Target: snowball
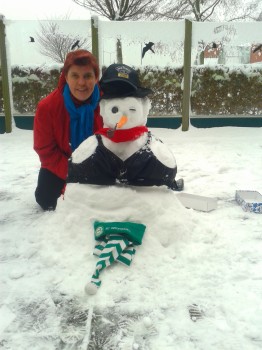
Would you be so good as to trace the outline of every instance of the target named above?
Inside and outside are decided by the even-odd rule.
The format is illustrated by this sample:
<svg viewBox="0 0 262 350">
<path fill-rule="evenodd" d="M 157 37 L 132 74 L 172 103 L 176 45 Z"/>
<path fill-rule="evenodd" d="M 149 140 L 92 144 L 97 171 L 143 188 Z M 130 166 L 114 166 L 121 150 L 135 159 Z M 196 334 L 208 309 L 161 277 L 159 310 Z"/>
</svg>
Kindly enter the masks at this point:
<svg viewBox="0 0 262 350">
<path fill-rule="evenodd" d="M 150 317 L 144 317 L 143 319 L 143 323 L 146 328 L 148 328 L 152 326 L 152 319 L 151 321 Z"/>
<path fill-rule="evenodd" d="M 94 283 L 90 282 L 86 284 L 85 289 L 85 293 L 89 295 L 95 295 L 97 292 L 98 288 Z"/>
<path fill-rule="evenodd" d="M 10 272 L 9 275 L 10 279 L 19 279 L 23 277 L 24 275 L 24 271 L 20 270 L 14 270 Z"/>
</svg>

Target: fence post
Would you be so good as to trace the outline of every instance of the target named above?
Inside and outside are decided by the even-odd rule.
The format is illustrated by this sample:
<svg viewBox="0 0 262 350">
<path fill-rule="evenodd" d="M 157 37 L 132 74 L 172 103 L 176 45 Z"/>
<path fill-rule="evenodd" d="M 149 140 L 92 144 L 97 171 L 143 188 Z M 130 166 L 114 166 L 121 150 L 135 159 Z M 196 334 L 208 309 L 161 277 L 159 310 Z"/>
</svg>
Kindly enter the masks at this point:
<svg viewBox="0 0 262 350">
<path fill-rule="evenodd" d="M 99 42 L 98 29 L 99 21 L 98 16 L 92 16 L 91 19 L 91 28 L 92 46 L 92 52 L 93 54 L 97 59 L 99 65 Z"/>
<path fill-rule="evenodd" d="M 6 52 L 5 29 L 4 20 L 4 16 L 0 15 L 0 54 L 1 70 L 2 80 L 3 100 L 4 104 L 5 122 L 5 132 L 9 134 L 12 130 L 12 118 L 11 103 L 10 88 L 9 84 L 8 67 L 7 56 Z"/>
<path fill-rule="evenodd" d="M 185 19 L 185 30 L 184 53 L 184 65 L 183 69 L 184 75 L 183 98 L 182 109 L 182 131 L 186 131 L 189 129 L 190 107 L 191 84 L 191 57 L 192 35 L 192 23 L 189 19 Z"/>
</svg>

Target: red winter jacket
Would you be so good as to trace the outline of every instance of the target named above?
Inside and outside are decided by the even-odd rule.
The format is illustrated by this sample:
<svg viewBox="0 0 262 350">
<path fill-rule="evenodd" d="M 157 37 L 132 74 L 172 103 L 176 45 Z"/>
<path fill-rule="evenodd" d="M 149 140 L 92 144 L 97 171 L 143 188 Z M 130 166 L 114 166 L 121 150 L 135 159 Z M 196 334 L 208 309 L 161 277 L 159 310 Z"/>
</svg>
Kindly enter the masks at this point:
<svg viewBox="0 0 262 350">
<path fill-rule="evenodd" d="M 63 72 L 60 77 L 57 90 L 56 89 L 46 97 L 39 102 L 37 108 L 34 120 L 34 149 L 39 156 L 42 168 L 45 168 L 49 170 L 60 178 L 64 180 L 66 179 L 68 172 L 68 158 L 70 158 L 72 151 L 69 144 L 70 140 L 70 118 L 64 103 L 63 91 L 66 81 Z M 99 106 L 95 109 L 94 118 L 94 132 L 101 128 L 103 124 Z"/>
</svg>

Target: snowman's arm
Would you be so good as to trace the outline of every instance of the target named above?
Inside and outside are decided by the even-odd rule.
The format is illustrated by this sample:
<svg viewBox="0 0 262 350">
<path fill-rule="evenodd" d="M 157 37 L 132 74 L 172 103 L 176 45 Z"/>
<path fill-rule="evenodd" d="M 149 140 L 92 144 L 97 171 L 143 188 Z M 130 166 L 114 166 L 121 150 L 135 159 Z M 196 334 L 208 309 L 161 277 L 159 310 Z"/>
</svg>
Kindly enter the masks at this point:
<svg viewBox="0 0 262 350">
<path fill-rule="evenodd" d="M 84 184 L 109 185 L 115 184 L 117 178 L 121 168 L 122 164 L 118 157 L 114 157 L 103 145 L 99 143 L 97 138 L 92 136 L 81 144 L 77 150 L 73 154 L 72 160 L 69 164 L 69 169 L 67 182 L 78 182 Z"/>
<path fill-rule="evenodd" d="M 88 159 L 94 154 L 98 144 L 96 137 L 96 136 L 93 135 L 81 143 L 77 149 L 73 152 L 71 161 L 70 159 L 69 161 L 68 168 L 68 173 L 67 182 L 82 182 L 86 172 L 89 170 L 85 168 L 88 166 Z"/>
<path fill-rule="evenodd" d="M 72 159 L 73 163 L 80 163 L 82 162 L 91 156 L 95 151 L 97 147 L 98 143 L 97 139 L 95 135 L 91 136 L 81 143 L 78 148 L 74 151 L 72 155 Z"/>
<path fill-rule="evenodd" d="M 167 167 L 170 168 L 175 168 L 176 166 L 176 162 L 175 157 L 173 153 L 168 147 L 167 145 L 153 135 L 152 134 L 152 139 L 150 145 L 151 150 L 158 160 Z"/>
</svg>

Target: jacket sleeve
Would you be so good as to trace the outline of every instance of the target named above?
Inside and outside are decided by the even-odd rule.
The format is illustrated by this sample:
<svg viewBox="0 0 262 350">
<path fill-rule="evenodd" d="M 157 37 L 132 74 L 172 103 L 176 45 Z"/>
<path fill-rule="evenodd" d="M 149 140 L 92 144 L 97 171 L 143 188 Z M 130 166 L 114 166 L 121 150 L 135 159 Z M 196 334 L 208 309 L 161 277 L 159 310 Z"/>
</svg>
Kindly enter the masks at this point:
<svg viewBox="0 0 262 350">
<path fill-rule="evenodd" d="M 59 177 L 63 179 L 66 179 L 68 168 L 68 156 L 61 151 L 55 138 L 55 132 L 52 117 L 47 104 L 40 101 L 37 107 L 36 114 L 34 120 L 34 149 L 39 156 L 42 168 L 46 168 Z"/>
</svg>

